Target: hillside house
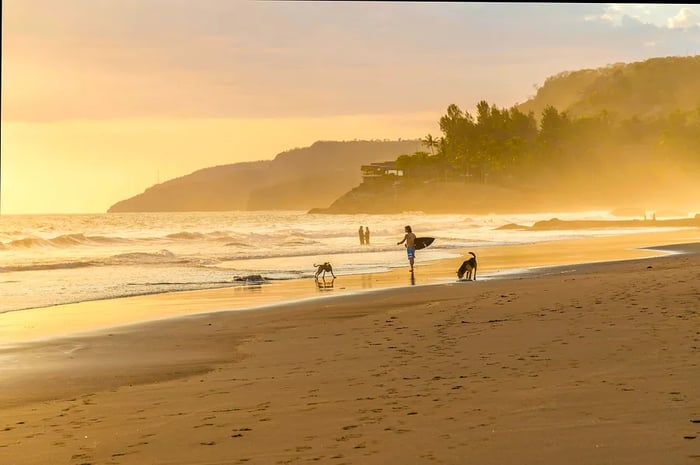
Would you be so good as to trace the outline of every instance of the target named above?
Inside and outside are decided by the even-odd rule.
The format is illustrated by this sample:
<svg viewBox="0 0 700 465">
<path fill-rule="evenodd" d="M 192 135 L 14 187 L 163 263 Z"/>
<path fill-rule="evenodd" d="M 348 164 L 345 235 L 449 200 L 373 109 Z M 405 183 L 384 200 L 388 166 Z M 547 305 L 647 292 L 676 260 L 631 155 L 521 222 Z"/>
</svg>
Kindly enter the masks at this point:
<svg viewBox="0 0 700 465">
<path fill-rule="evenodd" d="M 377 180 L 394 179 L 392 178 L 402 177 L 404 174 L 403 170 L 397 169 L 394 161 L 388 161 L 386 162 L 377 162 L 361 166 L 361 170 L 363 179 L 363 182 L 371 182 Z"/>
</svg>

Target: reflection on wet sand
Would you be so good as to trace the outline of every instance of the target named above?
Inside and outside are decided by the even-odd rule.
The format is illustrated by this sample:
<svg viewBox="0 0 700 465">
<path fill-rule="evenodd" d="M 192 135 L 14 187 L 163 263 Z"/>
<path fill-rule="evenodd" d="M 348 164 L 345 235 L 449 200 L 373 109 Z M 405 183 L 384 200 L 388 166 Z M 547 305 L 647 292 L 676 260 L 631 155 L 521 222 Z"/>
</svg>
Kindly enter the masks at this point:
<svg viewBox="0 0 700 465">
<path fill-rule="evenodd" d="M 233 287 L 234 293 L 236 293 L 261 292 L 262 288 L 262 283 L 256 283 L 252 284 L 247 284 Z"/>
<path fill-rule="evenodd" d="M 233 280 L 235 282 L 242 282 L 243 284 L 234 288 L 234 292 L 237 293 L 252 291 L 256 292 L 260 292 L 264 283 L 265 285 L 265 278 L 258 274 L 253 275 L 243 276 L 235 276 Z"/>
<path fill-rule="evenodd" d="M 332 290 L 334 286 L 335 277 L 327 281 L 325 277 L 324 277 L 320 279 L 318 277 L 314 279 L 317 286 L 320 291 L 328 290 Z"/>
</svg>

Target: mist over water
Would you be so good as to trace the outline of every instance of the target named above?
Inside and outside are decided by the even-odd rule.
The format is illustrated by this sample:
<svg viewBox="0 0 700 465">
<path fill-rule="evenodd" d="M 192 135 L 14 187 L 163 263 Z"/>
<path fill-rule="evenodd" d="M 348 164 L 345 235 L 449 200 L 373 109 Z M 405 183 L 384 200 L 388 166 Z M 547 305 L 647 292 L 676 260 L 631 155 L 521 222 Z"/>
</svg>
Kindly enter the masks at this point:
<svg viewBox="0 0 700 465">
<path fill-rule="evenodd" d="M 598 211 L 570 213 L 558 212 L 540 214 L 488 215 L 433 215 L 420 212 L 388 215 L 314 215 L 293 211 L 267 212 L 145 213 L 77 215 L 0 215 L 0 312 L 91 300 L 135 295 L 243 285 L 244 281 L 236 280 L 251 275 L 260 275 L 266 280 L 294 279 L 312 277 L 315 271 L 313 264 L 330 260 L 337 275 L 384 272 L 392 268 L 406 266 L 404 248 L 395 244 L 403 237 L 403 227 L 409 223 L 417 235 L 436 237 L 435 244 L 417 254 L 417 264 L 447 258 L 460 259 L 458 249 L 503 244 L 528 243 L 577 237 L 640 232 L 640 227 L 628 230 L 539 231 L 495 230 L 500 226 L 511 223 L 529 226 L 535 222 L 552 218 L 601 220 L 615 218 L 609 212 Z M 370 245 L 360 245 L 358 235 L 359 226 L 369 227 L 371 236 Z"/>
</svg>

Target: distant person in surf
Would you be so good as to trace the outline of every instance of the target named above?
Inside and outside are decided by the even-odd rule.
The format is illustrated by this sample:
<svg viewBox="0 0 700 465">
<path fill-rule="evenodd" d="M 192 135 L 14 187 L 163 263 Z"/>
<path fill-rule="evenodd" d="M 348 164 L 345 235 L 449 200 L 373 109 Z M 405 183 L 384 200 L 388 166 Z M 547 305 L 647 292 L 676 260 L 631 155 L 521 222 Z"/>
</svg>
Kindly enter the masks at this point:
<svg viewBox="0 0 700 465">
<path fill-rule="evenodd" d="M 362 226 L 360 226 L 358 232 L 360 243 L 362 246 L 365 242 L 365 237 Z"/>
<path fill-rule="evenodd" d="M 397 246 L 405 242 L 406 250 L 410 266 L 410 272 L 413 273 L 414 269 L 415 247 L 415 243 L 416 235 L 412 231 L 410 224 L 405 227 L 405 235 L 403 239 L 399 242 L 397 242 Z"/>
<path fill-rule="evenodd" d="M 365 225 L 364 240 L 365 244 L 369 245 L 370 243 L 370 231 L 368 227 L 366 226 Z"/>
</svg>

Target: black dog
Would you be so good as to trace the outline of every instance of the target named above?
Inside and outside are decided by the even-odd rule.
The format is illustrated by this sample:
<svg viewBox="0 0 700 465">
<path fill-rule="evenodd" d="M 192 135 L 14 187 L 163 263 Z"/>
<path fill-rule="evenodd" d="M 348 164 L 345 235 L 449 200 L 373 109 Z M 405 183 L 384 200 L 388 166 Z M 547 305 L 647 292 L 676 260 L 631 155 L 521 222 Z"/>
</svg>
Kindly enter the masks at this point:
<svg viewBox="0 0 700 465">
<path fill-rule="evenodd" d="M 466 275 L 466 280 L 476 280 L 477 265 L 477 261 L 476 256 L 473 252 L 468 252 L 473 256 L 462 263 L 460 267 L 457 272 L 458 279 L 462 279 Z"/>
<path fill-rule="evenodd" d="M 334 279 L 336 277 L 333 272 L 332 265 L 328 262 L 324 262 L 324 263 L 320 265 L 314 264 L 314 267 L 317 267 L 317 270 L 315 274 L 315 278 L 319 278 L 317 277 L 322 273 L 323 273 L 322 277 L 325 277 L 325 272 L 330 272 Z"/>
</svg>

